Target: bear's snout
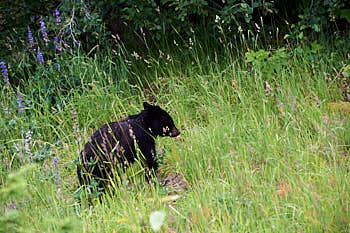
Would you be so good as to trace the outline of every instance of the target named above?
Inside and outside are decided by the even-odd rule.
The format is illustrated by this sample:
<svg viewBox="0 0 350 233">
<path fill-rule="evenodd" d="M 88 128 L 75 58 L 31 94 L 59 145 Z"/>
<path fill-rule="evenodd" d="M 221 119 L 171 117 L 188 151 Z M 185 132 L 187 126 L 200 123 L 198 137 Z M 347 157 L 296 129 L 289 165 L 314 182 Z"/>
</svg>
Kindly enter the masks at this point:
<svg viewBox="0 0 350 233">
<path fill-rule="evenodd" d="M 180 133 L 178 129 L 174 126 L 169 134 L 170 137 L 177 137 Z"/>
</svg>

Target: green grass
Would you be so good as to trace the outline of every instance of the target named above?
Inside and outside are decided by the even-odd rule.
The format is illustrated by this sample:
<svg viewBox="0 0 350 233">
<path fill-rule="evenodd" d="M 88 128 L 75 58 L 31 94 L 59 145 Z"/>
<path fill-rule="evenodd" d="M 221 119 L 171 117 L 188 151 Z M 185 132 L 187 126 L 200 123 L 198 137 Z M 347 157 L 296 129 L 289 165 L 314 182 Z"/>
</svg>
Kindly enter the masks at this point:
<svg viewBox="0 0 350 233">
<path fill-rule="evenodd" d="M 171 60 L 153 55 L 146 58 L 150 64 L 130 58 L 131 65 L 113 62 L 112 55 L 103 59 L 79 56 L 73 57 L 59 74 L 63 77 L 77 76 L 80 81 L 79 88 L 68 88 L 69 91 L 55 96 L 59 104 L 52 106 L 43 94 L 33 98 L 30 90 L 36 89 L 45 94 L 45 88 L 35 80 L 28 83 L 22 91 L 26 108 L 24 116 L 17 113 L 16 93 L 8 90 L 1 91 L 0 101 L 10 112 L 1 111 L 0 154 L 1 210 L 0 225 L 4 232 L 114 232 L 152 232 L 149 220 L 150 214 L 156 210 L 165 211 L 166 217 L 161 232 L 350 232 L 349 124 L 347 114 L 328 110 L 329 103 L 343 100 L 338 85 L 341 78 L 332 68 L 339 70 L 343 63 L 348 64 L 349 50 L 334 50 L 324 42 L 322 51 L 315 52 L 306 46 L 301 51 L 298 46 L 288 49 L 286 63 L 274 60 L 270 65 L 278 72 L 263 67 L 265 63 L 260 61 L 259 65 L 244 63 L 244 56 L 234 55 L 228 48 L 219 54 L 207 54 L 199 47 L 191 51 L 178 50 L 171 54 Z M 162 178 L 171 173 L 180 173 L 188 183 L 188 190 L 180 193 L 176 202 L 166 201 L 167 189 L 157 182 L 149 186 L 143 184 L 141 168 L 135 164 L 127 174 L 139 174 L 130 178 L 109 194 L 94 199 L 92 208 L 83 199 L 80 205 L 75 197 L 79 189 L 75 162 L 84 144 L 95 130 L 104 123 L 122 119 L 141 110 L 145 96 L 154 95 L 157 104 L 169 111 L 181 132 L 181 136 L 177 138 L 158 138 L 157 143 L 158 152 L 162 151 L 160 173 Z M 40 161 L 25 170 L 19 168 L 32 164 L 27 161 L 28 152 Z M 60 177 L 59 190 L 55 187 L 56 171 Z M 58 157 L 57 171 L 53 165 L 53 157 Z M 32 131 L 31 140 L 26 139 L 26 133 Z M 17 209 L 10 206 L 12 202 L 17 205 Z M 6 158 L 10 166 L 4 163 Z"/>
</svg>

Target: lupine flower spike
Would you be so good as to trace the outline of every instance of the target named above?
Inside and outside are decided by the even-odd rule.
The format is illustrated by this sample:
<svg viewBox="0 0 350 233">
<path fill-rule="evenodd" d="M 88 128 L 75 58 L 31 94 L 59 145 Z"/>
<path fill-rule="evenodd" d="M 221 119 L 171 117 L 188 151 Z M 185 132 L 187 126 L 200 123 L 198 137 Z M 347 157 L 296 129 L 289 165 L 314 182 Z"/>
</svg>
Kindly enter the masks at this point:
<svg viewBox="0 0 350 233">
<path fill-rule="evenodd" d="M 43 56 L 42 53 L 41 53 L 39 48 L 38 47 L 37 56 L 40 64 L 43 64 L 44 62 Z"/>
<path fill-rule="evenodd" d="M 59 173 L 57 167 L 57 161 L 58 161 L 57 157 L 54 157 L 53 160 L 53 164 L 55 175 L 55 179 L 56 189 L 59 190 L 60 186 L 59 188 L 60 182 L 60 178 Z"/>
<path fill-rule="evenodd" d="M 8 72 L 6 65 L 6 63 L 4 62 L 0 62 L 1 72 L 2 70 L 2 75 L 4 79 L 4 85 L 6 89 L 9 87 L 9 83 Z"/>
<path fill-rule="evenodd" d="M 29 44 L 30 48 L 33 48 L 34 46 L 34 41 L 30 27 L 28 25 L 28 32 Z"/>
<path fill-rule="evenodd" d="M 57 169 L 57 161 L 58 161 L 57 157 L 54 157 L 53 160 L 53 164 L 55 172 Z"/>
<path fill-rule="evenodd" d="M 17 93 L 17 99 L 19 114 L 22 115 L 23 115 L 24 111 L 24 109 L 22 99 L 21 94 L 18 88 Z"/>
<path fill-rule="evenodd" d="M 58 9 L 56 9 L 55 12 L 56 19 L 56 23 L 57 25 L 61 23 L 60 14 Z"/>
<path fill-rule="evenodd" d="M 40 24 L 41 30 L 43 37 L 43 38 L 46 44 L 48 41 L 48 36 L 46 30 L 45 24 L 42 17 L 40 17 Z"/>
<path fill-rule="evenodd" d="M 57 52 L 58 51 L 60 51 L 61 50 L 57 36 L 54 37 L 54 39 Z"/>
</svg>

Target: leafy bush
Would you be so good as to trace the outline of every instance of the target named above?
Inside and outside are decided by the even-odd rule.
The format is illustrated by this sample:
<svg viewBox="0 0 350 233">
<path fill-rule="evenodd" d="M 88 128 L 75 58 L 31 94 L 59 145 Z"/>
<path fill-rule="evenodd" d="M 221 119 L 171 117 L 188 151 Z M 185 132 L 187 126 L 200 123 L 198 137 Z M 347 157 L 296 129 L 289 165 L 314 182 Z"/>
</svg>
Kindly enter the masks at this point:
<svg viewBox="0 0 350 233">
<path fill-rule="evenodd" d="M 40 35 L 40 18 L 42 17 L 48 29 L 47 33 L 50 42 L 56 37 L 64 45 L 70 48 L 82 47 L 88 54 L 95 45 L 101 45 L 105 48 L 111 48 L 107 42 L 110 38 L 110 33 L 120 36 L 124 42 L 140 44 L 133 34 L 137 32 L 143 40 L 151 38 L 158 40 L 166 40 L 173 35 L 179 35 L 185 38 L 190 35 L 205 32 L 211 39 L 218 40 L 215 30 L 223 31 L 228 38 L 235 40 L 237 33 L 260 32 L 266 27 L 270 29 L 276 25 L 283 26 L 279 23 L 282 18 L 292 22 L 292 32 L 285 37 L 301 39 L 310 31 L 319 32 L 327 28 L 329 23 L 341 18 L 350 20 L 350 14 L 346 6 L 350 1 L 333 0 L 299 1 L 292 2 L 286 1 L 274 1 L 256 0 L 252 1 L 244 0 L 185 0 L 150 0 L 146 1 L 138 0 L 89 0 L 73 2 L 66 0 L 25 2 L 4 0 L 0 4 L 4 12 L 0 17 L 0 25 L 3 29 L 0 33 L 2 39 L 0 55 L 5 57 L 10 56 L 17 61 L 21 60 L 23 54 L 28 52 L 28 40 L 24 38 L 28 33 L 28 27 L 32 30 L 35 45 L 43 49 L 43 42 L 37 39 Z M 62 21 L 60 25 L 56 23 L 56 9 L 60 12 Z M 45 57 L 47 51 L 41 51 Z M 1 60 L 10 62 L 9 58 Z M 268 37 L 267 33 L 262 37 Z M 54 46 L 52 42 L 49 47 Z"/>
<path fill-rule="evenodd" d="M 218 19 L 220 19 L 220 25 L 226 29 L 231 28 L 229 29 L 236 32 L 239 26 L 243 31 L 255 27 L 253 17 L 254 13 L 258 13 L 258 10 L 267 12 L 268 8 L 273 6 L 273 1 L 265 1 L 259 0 L 251 1 L 243 0 L 217 1 L 195 0 L 177 0 L 173 1 L 165 0 L 152 0 L 148 1 L 136 0 L 116 0 L 112 1 L 103 1 L 103 9 L 109 8 L 120 9 L 116 13 L 121 14 L 122 19 L 131 25 L 128 29 L 141 32 L 141 34 L 147 31 L 154 40 L 167 39 L 171 34 L 188 35 L 192 32 L 198 32 L 215 27 L 218 23 Z M 100 1 L 90 1 L 92 5 L 101 5 Z"/>
<path fill-rule="evenodd" d="M 325 1 L 318 0 L 314 1 L 297 1 L 296 8 L 294 11 L 298 19 L 293 21 L 290 29 L 292 29 L 291 33 L 286 35 L 285 38 L 291 38 L 301 40 L 305 39 L 310 32 L 315 33 L 326 31 L 332 31 L 331 23 L 336 23 L 336 20 L 344 19 L 347 20 L 347 23 L 350 23 L 350 13 L 349 9 L 346 9 L 350 2 L 349 0 L 344 1 L 342 0 L 327 0 Z M 336 28 L 339 30 L 343 30 L 346 28 Z"/>
<path fill-rule="evenodd" d="M 264 75 L 278 74 L 282 68 L 284 68 L 288 63 L 288 56 L 287 52 L 285 48 L 281 48 L 273 52 L 267 51 L 263 49 L 261 49 L 257 51 L 250 51 L 245 54 L 246 60 L 247 63 L 251 63 L 255 70 L 259 72 Z"/>
</svg>

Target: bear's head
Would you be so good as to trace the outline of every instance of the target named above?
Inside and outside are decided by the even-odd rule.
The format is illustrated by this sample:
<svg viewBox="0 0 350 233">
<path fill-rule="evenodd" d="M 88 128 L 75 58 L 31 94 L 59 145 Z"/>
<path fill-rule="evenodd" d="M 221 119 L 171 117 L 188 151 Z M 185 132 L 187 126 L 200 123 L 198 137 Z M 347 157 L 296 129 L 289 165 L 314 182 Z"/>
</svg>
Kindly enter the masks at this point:
<svg viewBox="0 0 350 233">
<path fill-rule="evenodd" d="M 179 135 L 180 133 L 178 129 L 176 127 L 171 117 L 166 111 L 162 109 L 158 106 L 151 105 L 146 102 L 143 103 L 144 108 L 144 112 L 146 113 L 148 117 L 147 121 L 149 125 L 148 126 L 152 133 L 156 136 L 166 136 L 175 137 Z"/>
</svg>

